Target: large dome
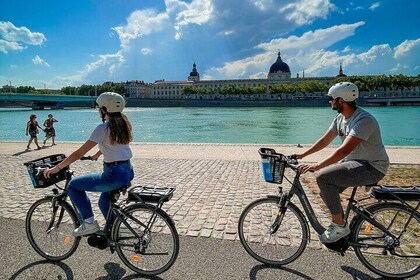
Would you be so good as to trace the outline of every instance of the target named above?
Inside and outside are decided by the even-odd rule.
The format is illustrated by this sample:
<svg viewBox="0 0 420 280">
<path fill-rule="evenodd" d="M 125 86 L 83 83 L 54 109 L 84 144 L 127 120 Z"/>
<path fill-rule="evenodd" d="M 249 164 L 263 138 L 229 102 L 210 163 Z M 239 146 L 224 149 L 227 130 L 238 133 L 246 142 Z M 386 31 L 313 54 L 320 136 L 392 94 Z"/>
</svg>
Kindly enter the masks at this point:
<svg viewBox="0 0 420 280">
<path fill-rule="evenodd" d="M 280 72 L 289 73 L 291 72 L 289 67 L 286 63 L 282 61 L 280 54 L 280 52 L 279 51 L 277 60 L 270 68 L 269 73 L 276 73 Z"/>
</svg>

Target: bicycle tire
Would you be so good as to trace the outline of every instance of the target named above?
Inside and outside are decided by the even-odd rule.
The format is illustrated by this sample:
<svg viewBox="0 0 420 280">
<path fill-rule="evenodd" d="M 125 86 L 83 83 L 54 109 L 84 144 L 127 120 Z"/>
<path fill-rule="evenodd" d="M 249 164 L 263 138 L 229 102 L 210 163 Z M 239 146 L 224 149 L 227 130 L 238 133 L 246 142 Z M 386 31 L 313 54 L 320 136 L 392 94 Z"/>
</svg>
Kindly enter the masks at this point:
<svg viewBox="0 0 420 280">
<path fill-rule="evenodd" d="M 306 247 L 308 241 L 309 231 L 305 218 L 300 210 L 290 201 L 288 205 L 280 226 L 274 236 L 270 232 L 270 228 L 278 215 L 279 209 L 278 204 L 281 197 L 267 197 L 255 201 L 248 205 L 243 211 L 239 219 L 238 227 L 238 231 L 241 243 L 247 252 L 255 259 L 263 263 L 276 266 L 284 265 L 294 261 L 302 254 Z"/>
<path fill-rule="evenodd" d="M 143 237 L 141 241 L 133 235 L 120 219 L 115 220 L 112 230 L 112 236 L 116 246 L 116 250 L 121 260 L 132 270 L 140 274 L 149 276 L 160 274 L 170 268 L 176 260 L 179 252 L 179 236 L 172 220 L 167 213 L 160 209 L 157 209 L 157 215 L 151 229 L 147 229 L 130 218 L 126 219 L 127 223 Z M 147 226 L 155 207 L 147 204 L 135 204 L 127 207 L 123 210 L 126 215 L 134 217 Z M 142 241 L 149 242 L 143 253 L 139 252 Z M 128 244 L 129 246 L 122 245 L 120 244 Z"/>
<path fill-rule="evenodd" d="M 403 258 L 390 254 L 389 250 L 382 248 L 374 248 L 355 246 L 355 252 L 360 261 L 370 270 L 375 273 L 384 277 L 391 278 L 407 278 L 412 277 L 420 273 L 420 238 L 420 216 L 418 212 L 415 212 L 413 217 L 408 226 L 407 231 L 403 233 L 400 239 L 400 245 L 395 249 L 396 253 L 408 256 L 412 256 L 414 258 Z M 407 222 L 409 217 L 413 210 L 406 206 L 396 203 L 383 203 L 374 205 L 366 209 L 375 219 L 387 228 L 396 236 L 398 237 L 402 230 L 402 226 Z M 390 240 L 384 232 L 372 225 L 361 216 L 356 216 L 352 232 L 353 242 L 369 245 L 383 245 Z"/>
<path fill-rule="evenodd" d="M 79 226 L 79 221 L 72 207 L 66 202 L 62 201 L 58 202 L 58 209 L 55 214 L 55 224 L 59 220 L 59 216 L 62 210 L 63 214 L 60 224 L 56 224 L 50 232 L 47 232 L 52 218 L 52 201 L 53 197 L 44 197 L 33 204 L 28 211 L 25 223 L 25 229 L 27 237 L 31 245 L 36 252 L 47 260 L 55 261 L 59 261 L 69 258 L 76 250 L 80 241 L 80 237 L 73 237 L 72 231 Z"/>
</svg>

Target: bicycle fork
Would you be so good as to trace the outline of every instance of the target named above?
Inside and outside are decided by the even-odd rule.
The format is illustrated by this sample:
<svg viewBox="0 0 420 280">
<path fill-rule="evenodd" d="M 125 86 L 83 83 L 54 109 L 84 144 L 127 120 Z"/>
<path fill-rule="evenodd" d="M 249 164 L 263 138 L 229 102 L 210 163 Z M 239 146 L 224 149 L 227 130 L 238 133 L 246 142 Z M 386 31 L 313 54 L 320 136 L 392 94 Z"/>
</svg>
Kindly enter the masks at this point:
<svg viewBox="0 0 420 280">
<path fill-rule="evenodd" d="M 280 194 L 280 199 L 278 205 L 278 212 L 274 221 L 270 228 L 270 234 L 275 234 L 280 227 L 281 224 L 283 220 L 288 204 L 290 201 L 291 195 L 288 193 L 282 193 L 282 191 L 281 189 L 279 190 Z"/>
<path fill-rule="evenodd" d="M 56 216 L 58 208 L 59 208 L 59 201 L 60 201 L 59 197 L 55 196 L 52 198 L 52 202 L 51 220 L 46 231 L 47 235 L 55 229 L 59 227 L 63 218 L 64 212 L 64 208 L 62 207 L 56 224 L 55 222 Z"/>
</svg>

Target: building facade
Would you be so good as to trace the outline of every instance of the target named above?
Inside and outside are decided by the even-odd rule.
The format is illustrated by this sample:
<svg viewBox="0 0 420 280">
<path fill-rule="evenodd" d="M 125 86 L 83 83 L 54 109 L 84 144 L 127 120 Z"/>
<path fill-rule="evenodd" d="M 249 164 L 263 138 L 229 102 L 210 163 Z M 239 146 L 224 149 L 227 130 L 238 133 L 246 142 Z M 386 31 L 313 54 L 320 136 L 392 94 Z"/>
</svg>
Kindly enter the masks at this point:
<svg viewBox="0 0 420 280">
<path fill-rule="evenodd" d="M 126 83 L 128 96 L 132 98 L 172 99 L 243 99 L 247 100 L 260 99 L 268 100 L 279 99 L 319 98 L 324 96 L 326 92 L 304 93 L 298 93 L 289 94 L 285 93 L 279 94 L 270 94 L 270 88 L 279 84 L 288 84 L 306 82 L 316 82 L 321 83 L 327 87 L 330 87 L 336 77 L 345 77 L 341 63 L 337 76 L 325 77 L 305 77 L 304 70 L 300 78 L 298 73 L 295 78 L 291 78 L 291 71 L 289 65 L 282 60 L 280 52 L 278 52 L 276 61 L 270 66 L 266 79 L 242 79 L 220 80 L 200 80 L 200 76 L 194 61 L 192 69 L 186 81 L 171 81 L 159 80 L 152 83 L 145 83 L 142 81 L 131 81 Z M 265 91 L 258 94 L 238 96 L 220 94 L 220 89 L 229 86 L 237 88 L 249 87 L 250 88 L 265 88 Z M 206 92 L 206 94 L 183 94 L 183 90 L 187 87 L 191 87 L 196 88 L 198 92 Z"/>
</svg>

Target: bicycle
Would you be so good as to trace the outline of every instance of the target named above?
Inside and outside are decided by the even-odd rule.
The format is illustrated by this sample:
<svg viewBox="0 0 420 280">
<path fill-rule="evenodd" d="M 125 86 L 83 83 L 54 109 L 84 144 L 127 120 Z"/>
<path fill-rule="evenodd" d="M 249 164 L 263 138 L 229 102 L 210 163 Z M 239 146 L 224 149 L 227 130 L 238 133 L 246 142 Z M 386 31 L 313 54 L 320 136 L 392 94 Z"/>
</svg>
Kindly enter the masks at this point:
<svg viewBox="0 0 420 280">
<path fill-rule="evenodd" d="M 352 191 L 344 216 L 346 224 L 351 211 L 355 214 L 350 223 L 351 234 L 333 243 L 323 244 L 328 248 L 342 254 L 351 246 L 359 260 L 371 271 L 383 277 L 400 278 L 412 277 L 420 273 L 420 216 L 419 212 L 420 198 L 420 187 L 414 186 L 407 188 L 388 186 L 380 186 L 376 184 L 371 186 L 371 197 L 379 201 L 372 204 L 362 205 L 355 199 L 356 187 Z M 299 162 L 291 156 L 287 157 L 273 149 L 261 148 L 259 152 L 262 158 L 262 166 L 264 178 L 268 182 L 281 184 L 284 177 L 291 185 L 290 190 L 283 192 L 282 186 L 278 187 L 279 195 L 262 198 L 252 202 L 243 210 L 239 220 L 238 229 L 240 240 L 246 251 L 255 259 L 265 264 L 277 266 L 285 265 L 294 261 L 303 253 L 310 238 L 310 230 L 308 222 L 300 209 L 291 200 L 294 196 L 298 197 L 311 225 L 318 234 L 322 234 L 326 230 L 319 222 L 316 216 L 300 181 L 300 173 L 297 168 Z M 286 168 L 291 169 L 296 173 L 292 182 L 283 174 Z"/>
<path fill-rule="evenodd" d="M 88 236 L 88 244 L 99 249 L 110 248 L 111 254 L 116 251 L 121 261 L 132 270 L 143 275 L 157 275 L 169 269 L 174 263 L 177 258 L 179 250 L 179 236 L 172 219 L 162 208 L 163 204 L 172 198 L 175 188 L 155 188 L 144 186 L 134 186 L 127 185 L 111 192 L 111 206 L 107 215 L 104 229 Z M 48 179 L 44 178 L 42 173 L 45 168 L 55 166 L 65 159 L 65 154 L 57 154 L 24 163 L 28 170 L 32 182 L 35 188 L 45 188 L 53 185 L 52 194 L 40 199 L 33 204 L 28 211 L 25 224 L 27 237 L 34 250 L 45 259 L 52 261 L 59 261 L 69 258 L 76 250 L 82 237 L 72 237 L 73 230 L 81 225 L 82 220 L 72 203 L 67 202 L 68 192 L 68 185 L 74 173 L 69 167 L 64 168 L 59 172 Z M 64 188 L 58 186 L 57 182 L 65 180 Z M 119 196 L 127 194 L 126 198 L 118 202 Z M 112 213 L 116 221 L 111 222 Z M 84 157 L 80 160 L 92 159 L 89 157 Z"/>
</svg>

